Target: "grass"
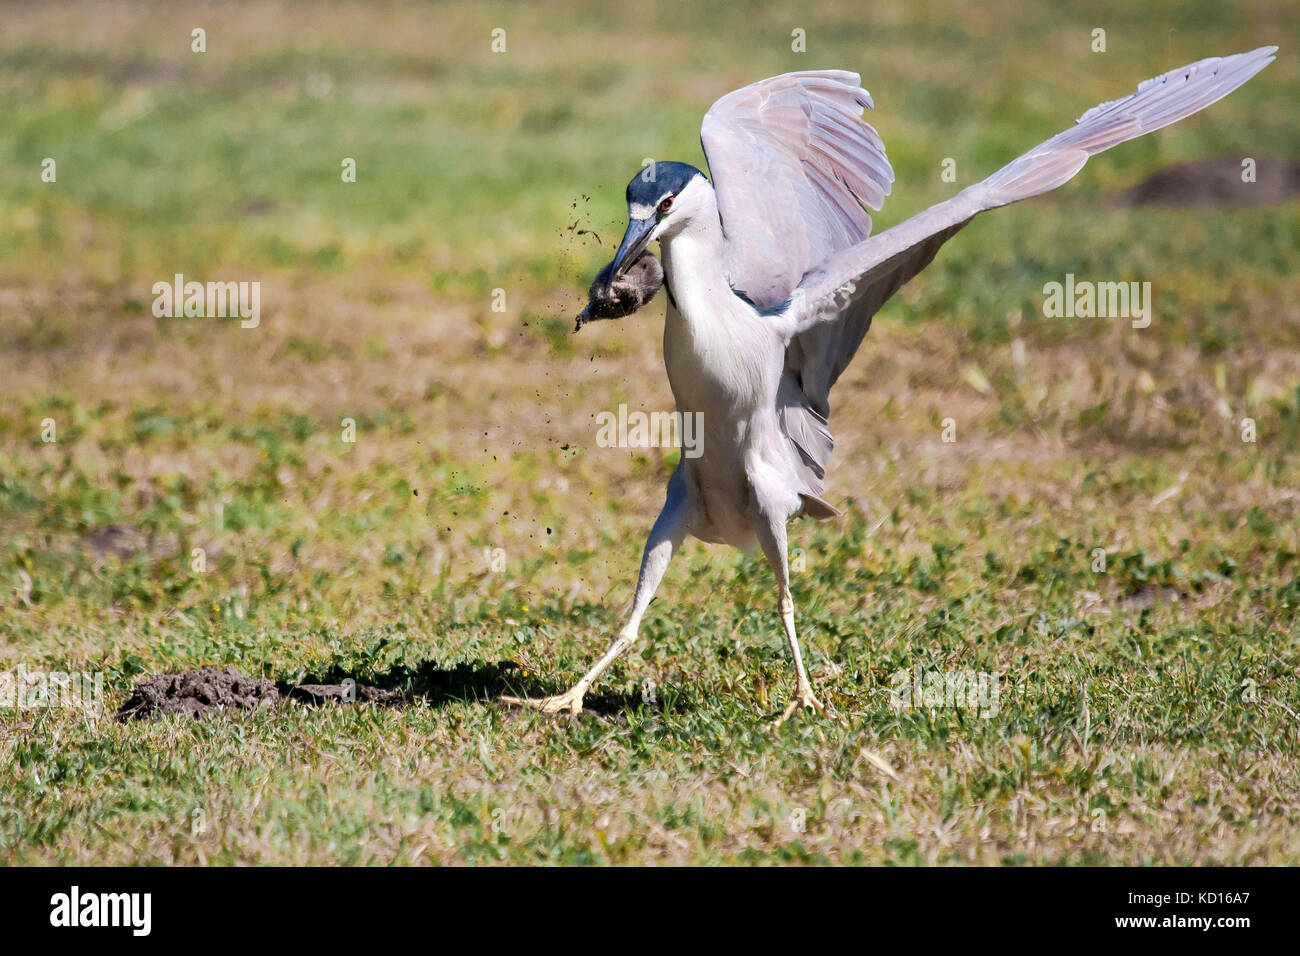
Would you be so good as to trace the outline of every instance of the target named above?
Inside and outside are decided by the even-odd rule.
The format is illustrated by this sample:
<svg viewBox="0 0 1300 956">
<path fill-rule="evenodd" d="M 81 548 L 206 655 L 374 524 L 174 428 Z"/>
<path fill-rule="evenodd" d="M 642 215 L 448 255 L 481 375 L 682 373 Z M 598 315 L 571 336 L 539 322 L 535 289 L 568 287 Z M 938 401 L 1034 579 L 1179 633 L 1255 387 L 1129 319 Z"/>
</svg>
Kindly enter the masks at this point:
<svg viewBox="0 0 1300 956">
<path fill-rule="evenodd" d="M 568 2 L 554 6 L 249 5 L 220 16 L 201 6 L 41 5 L 7 12 L 0 56 L 0 669 L 102 671 L 110 711 L 142 676 L 220 663 L 283 680 L 350 677 L 410 689 L 409 704 L 122 724 L 69 710 L 0 710 L 0 860 L 9 863 L 1299 863 L 1300 555 L 1300 208 L 1103 210 L 1105 197 L 1173 161 L 1226 154 L 1296 156 L 1297 20 L 1288 3 L 1059 6 L 818 3 L 814 11 L 702 3 L 661 11 Z M 591 717 L 558 721 L 487 705 L 498 692 L 562 690 L 604 647 L 629 603 L 636 565 L 676 453 L 597 446 L 597 411 L 672 407 L 659 353 L 661 308 L 568 336 L 568 319 L 623 228 L 622 187 L 646 155 L 700 163 L 698 120 L 715 96 L 765 74 L 826 65 L 861 70 L 899 179 L 876 228 L 900 221 L 1155 73 L 1201 57 L 1281 43 L 1278 63 L 1197 118 L 1099 157 L 1061 194 L 977 219 L 885 310 L 832 399 L 837 451 L 827 495 L 847 513 L 832 525 L 795 524 L 796 608 L 816 689 L 848 725 L 813 719 L 770 728 L 793 683 L 762 558 L 691 543 L 677 556 L 632 653 L 599 685 Z M 1158 302 L 1153 326 L 1042 317 L 1041 288 L 1065 276 L 1151 280 Z M 150 287 L 174 275 L 262 282 L 263 323 L 153 318 Z M 998 711 L 891 708 L 891 680 L 914 670 L 998 674 Z M 189 30 L 207 24 L 208 53 L 189 52 Z M 1089 52 L 1092 27 L 1108 29 L 1108 53 Z M 807 30 L 809 54 L 789 52 L 794 27 Z M 357 183 L 340 182 L 342 158 L 357 159 Z M 941 181 L 942 158 L 956 158 L 959 183 Z M 43 157 L 57 159 L 57 183 L 40 182 Z M 507 54 L 488 49 L 496 26 L 507 29 Z"/>
</svg>

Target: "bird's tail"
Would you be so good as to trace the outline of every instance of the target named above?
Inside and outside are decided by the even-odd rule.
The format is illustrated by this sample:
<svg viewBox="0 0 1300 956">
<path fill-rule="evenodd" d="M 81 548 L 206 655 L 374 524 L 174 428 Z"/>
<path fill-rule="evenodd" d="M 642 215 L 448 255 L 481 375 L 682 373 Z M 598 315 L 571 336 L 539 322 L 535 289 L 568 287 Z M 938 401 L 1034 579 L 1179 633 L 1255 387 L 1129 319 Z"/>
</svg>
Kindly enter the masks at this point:
<svg viewBox="0 0 1300 956">
<path fill-rule="evenodd" d="M 1277 46 L 1267 46 L 1242 54 L 1205 59 L 1143 82 L 1132 95 L 1096 106 L 1083 114 L 1073 126 L 1018 158 L 986 180 L 988 208 L 1022 200 L 1056 188 L 1075 176 L 1090 156 L 1180 120 L 1208 106 L 1232 92 L 1273 61 Z"/>
</svg>

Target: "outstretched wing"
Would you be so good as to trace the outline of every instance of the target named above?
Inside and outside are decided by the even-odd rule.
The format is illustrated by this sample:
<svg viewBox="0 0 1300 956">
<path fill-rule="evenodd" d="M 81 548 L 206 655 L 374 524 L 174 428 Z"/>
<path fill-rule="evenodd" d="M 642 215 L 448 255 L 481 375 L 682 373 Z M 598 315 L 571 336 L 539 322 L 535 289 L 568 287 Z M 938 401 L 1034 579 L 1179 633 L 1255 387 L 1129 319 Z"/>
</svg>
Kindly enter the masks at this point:
<svg viewBox="0 0 1300 956">
<path fill-rule="evenodd" d="M 703 120 L 701 139 L 712 176 L 725 239 L 724 262 L 730 284 L 761 308 L 782 306 L 806 272 L 833 254 L 862 241 L 870 235 L 871 219 L 863 205 L 879 210 L 895 178 L 878 133 L 860 117 L 873 104 L 858 75 L 844 71 L 795 72 L 763 80 L 726 95 L 713 104 Z"/>
<path fill-rule="evenodd" d="M 871 218 L 864 206 L 879 210 L 895 179 L 878 132 L 860 118 L 873 105 L 857 74 L 844 71 L 794 72 L 763 80 L 719 98 L 704 117 L 701 138 L 711 172 L 724 235 L 724 265 L 730 285 L 761 308 L 781 308 L 808 271 L 870 236 Z M 845 339 L 861 340 L 872 313 L 850 307 L 837 323 L 823 323 L 798 337 L 788 348 L 777 408 L 783 428 L 796 451 L 806 492 L 819 494 L 833 442 L 826 421 L 829 387 L 820 357 L 841 352 Z"/>
<path fill-rule="evenodd" d="M 798 286 L 787 314 L 796 321 L 797 339 L 820 327 L 842 328 L 842 314 L 876 308 L 931 261 L 941 245 L 979 212 L 1044 193 L 1065 183 L 1079 171 L 1090 156 L 1189 116 L 1232 92 L 1273 61 L 1276 47 L 1270 46 L 1239 55 L 1206 59 L 1146 81 L 1130 96 L 1102 104 L 1084 113 L 1074 126 L 1019 157 L 987 179 L 887 231 L 839 252 L 809 273 Z M 844 342 L 846 352 L 820 357 L 826 368 L 844 369 L 859 342 Z"/>
</svg>

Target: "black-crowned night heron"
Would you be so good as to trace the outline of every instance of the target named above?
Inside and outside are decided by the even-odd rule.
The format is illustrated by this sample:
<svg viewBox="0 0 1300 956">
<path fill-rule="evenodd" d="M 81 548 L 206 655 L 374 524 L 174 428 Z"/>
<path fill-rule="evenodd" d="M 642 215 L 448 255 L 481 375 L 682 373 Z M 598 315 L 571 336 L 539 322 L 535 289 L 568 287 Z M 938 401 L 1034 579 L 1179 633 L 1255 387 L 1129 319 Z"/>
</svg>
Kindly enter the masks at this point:
<svg viewBox="0 0 1300 956">
<path fill-rule="evenodd" d="M 1208 59 L 1146 81 L 1131 96 L 1089 109 L 1072 127 L 1018 158 L 997 173 L 878 236 L 870 237 L 871 220 L 864 206 L 878 211 L 894 180 L 880 137 L 860 116 L 873 103 L 855 73 L 836 71 L 792 73 L 764 80 L 718 99 L 704 118 L 701 136 L 714 184 L 695 167 L 675 162 L 658 162 L 635 176 L 627 187 L 629 224 L 612 266 L 612 282 L 657 239 L 669 295 L 664 336 L 665 364 L 678 411 L 703 415 L 702 455 L 683 458 L 668 483 L 666 502 L 647 540 L 630 616 L 611 647 L 569 691 L 553 697 L 505 700 L 549 712 L 579 712 L 591 684 L 636 640 L 639 624 L 676 548 L 687 534 L 748 549 L 758 543 L 776 575 L 779 611 L 795 668 L 795 693 L 781 720 L 803 707 L 824 710 L 812 691 L 797 642 L 787 563 L 786 524 L 793 516 L 832 517 L 839 513 L 821 497 L 833 441 L 827 425 L 830 390 L 853 357 L 877 309 L 932 260 L 941 245 L 980 212 L 1053 190 L 1073 177 L 1091 155 L 1184 118 L 1225 96 L 1273 61 L 1274 46 L 1244 54 Z"/>
</svg>

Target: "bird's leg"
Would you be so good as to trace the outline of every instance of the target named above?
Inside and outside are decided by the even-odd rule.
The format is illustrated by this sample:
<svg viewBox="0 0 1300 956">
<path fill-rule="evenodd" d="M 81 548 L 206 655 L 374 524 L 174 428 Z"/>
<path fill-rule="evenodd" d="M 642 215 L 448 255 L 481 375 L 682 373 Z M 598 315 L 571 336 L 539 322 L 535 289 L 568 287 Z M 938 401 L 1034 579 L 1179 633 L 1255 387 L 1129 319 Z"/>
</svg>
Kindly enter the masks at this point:
<svg viewBox="0 0 1300 956">
<path fill-rule="evenodd" d="M 796 688 L 794 697 L 775 725 L 779 726 L 797 710 L 812 708 L 825 715 L 825 708 L 815 697 L 803 663 L 800 649 L 795 630 L 793 600 L 787 583 L 782 583 L 778 589 L 778 605 L 788 643 L 790 647 L 796 670 Z"/>
<path fill-rule="evenodd" d="M 581 713 L 586 692 L 598 677 L 611 665 L 613 661 L 635 642 L 639 623 L 634 613 L 605 654 L 591 668 L 582 678 L 563 694 L 540 698 L 523 698 L 508 696 L 501 696 L 502 703 L 529 707 L 548 714 L 566 712 L 574 714 Z"/>
<path fill-rule="evenodd" d="M 761 501 L 755 501 L 759 517 L 755 522 L 757 535 L 764 552 L 776 576 L 778 584 L 778 607 L 796 670 L 796 685 L 794 697 L 776 723 L 778 727 L 798 710 L 812 708 L 825 715 L 825 708 L 815 697 L 803 663 L 795 628 L 793 600 L 790 593 L 785 522 L 777 513 L 763 508 Z"/>
<path fill-rule="evenodd" d="M 615 640 L 603 656 L 565 693 L 543 698 L 522 698 L 507 696 L 500 698 L 503 703 L 528 707 L 550 714 L 565 712 L 581 714 L 585 693 L 614 661 L 636 641 L 641 620 L 668 566 L 673 554 L 682 541 L 685 529 L 686 499 L 679 475 L 675 473 L 670 481 L 666 503 L 647 540 L 640 569 L 631 615 Z"/>
</svg>

